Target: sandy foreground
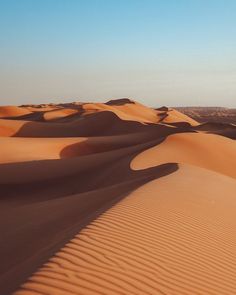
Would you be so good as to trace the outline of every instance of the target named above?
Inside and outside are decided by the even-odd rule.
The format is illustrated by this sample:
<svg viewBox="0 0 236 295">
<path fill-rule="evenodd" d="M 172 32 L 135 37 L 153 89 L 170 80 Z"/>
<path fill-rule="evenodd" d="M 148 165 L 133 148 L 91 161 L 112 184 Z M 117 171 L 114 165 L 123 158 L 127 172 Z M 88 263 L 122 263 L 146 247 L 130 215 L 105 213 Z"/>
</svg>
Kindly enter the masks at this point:
<svg viewBox="0 0 236 295">
<path fill-rule="evenodd" d="M 0 218 L 1 235 L 0 264 L 0 294 L 33 295 L 64 295 L 70 294 L 93 295 L 134 294 L 153 295 L 166 294 L 177 295 L 208 294 L 231 295 L 236 294 L 236 141 L 236 125 L 211 122 L 200 123 L 174 109 L 163 107 L 156 109 L 149 108 L 128 99 L 121 99 L 102 103 L 76 103 L 42 105 L 8 106 L 0 107 L 0 187 L 1 195 Z"/>
</svg>

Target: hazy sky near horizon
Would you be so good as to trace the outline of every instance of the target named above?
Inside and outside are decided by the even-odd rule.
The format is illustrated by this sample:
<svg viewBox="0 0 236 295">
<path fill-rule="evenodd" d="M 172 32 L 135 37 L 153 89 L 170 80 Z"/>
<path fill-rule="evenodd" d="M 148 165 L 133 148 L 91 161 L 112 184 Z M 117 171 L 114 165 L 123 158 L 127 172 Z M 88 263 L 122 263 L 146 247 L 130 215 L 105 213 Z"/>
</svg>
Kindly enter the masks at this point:
<svg viewBox="0 0 236 295">
<path fill-rule="evenodd" d="M 0 104 L 11 104 L 80 101 L 105 101 L 113 98 L 130 97 L 152 106 L 168 105 L 173 106 L 185 105 L 220 106 L 236 107 L 236 0 L 230 0 L 37 0 L 0 0 Z"/>
</svg>

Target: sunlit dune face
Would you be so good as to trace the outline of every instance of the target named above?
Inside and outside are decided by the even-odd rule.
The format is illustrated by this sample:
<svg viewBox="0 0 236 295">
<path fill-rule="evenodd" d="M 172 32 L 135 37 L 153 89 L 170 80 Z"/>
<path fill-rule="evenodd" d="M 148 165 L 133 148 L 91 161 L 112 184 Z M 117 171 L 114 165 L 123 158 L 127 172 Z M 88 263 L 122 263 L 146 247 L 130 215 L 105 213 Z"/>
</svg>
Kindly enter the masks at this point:
<svg viewBox="0 0 236 295">
<path fill-rule="evenodd" d="M 236 222 L 234 217 L 236 202 L 235 197 L 236 181 L 231 178 L 203 169 L 189 166 L 180 166 L 179 170 L 170 175 L 143 185 L 91 223 L 70 241 L 30 278 L 15 295 L 46 294 L 152 294 L 181 294 L 233 294 L 235 289 L 236 259 L 234 255 L 236 248 L 236 241 L 234 233 Z M 224 197 L 227 192 L 227 201 Z"/>
<path fill-rule="evenodd" d="M 45 112 L 43 116 L 45 120 L 46 121 L 55 120 L 61 118 L 62 118 L 78 113 L 78 111 L 73 109 L 64 109 L 60 110 L 56 110 Z"/>
<path fill-rule="evenodd" d="M 169 109 L 168 113 L 167 111 L 167 116 L 164 117 L 163 122 L 166 123 L 171 123 L 186 122 L 193 126 L 197 126 L 199 124 L 198 122 L 183 114 L 173 109 Z"/>
<path fill-rule="evenodd" d="M 212 123 L 201 124 L 177 111 L 166 107 L 152 109 L 126 98 L 102 103 L 69 103 L 0 107 L 0 113 L 4 118 L 0 119 L 0 188 L 1 194 L 0 225 L 3 241 L 0 253 L 0 294 L 35 295 L 122 295 L 163 295 L 167 294 L 186 295 L 198 294 L 221 295 L 232 295 L 236 293 L 236 240 L 235 236 L 236 186 L 236 157 L 235 128 L 232 124 Z"/>
<path fill-rule="evenodd" d="M 135 157 L 131 164 L 131 168 L 136 170 L 149 168 L 163 163 L 170 162 L 184 163 L 194 165 L 215 171 L 236 178 L 236 169 L 235 171 L 236 160 L 235 156 L 236 150 L 236 142 L 227 138 L 215 135 L 195 133 L 185 133 L 183 134 L 176 134 L 168 136 L 161 144 L 147 150 Z"/>
<path fill-rule="evenodd" d="M 131 138 L 126 136 L 108 137 L 81 138 L 77 137 L 73 138 L 28 138 L 12 137 L 0 138 L 1 151 L 0 158 L 0 163 L 9 163 L 42 160 L 71 158 L 114 150 L 131 145 L 135 141 L 138 143 L 142 142 L 142 138 L 149 138 L 141 134 L 140 135 L 136 135 Z M 17 153 L 14 152 L 16 147 L 17 145 Z"/>
<path fill-rule="evenodd" d="M 10 137 L 15 135 L 27 122 L 23 121 L 8 120 L 0 119 L 0 137 Z"/>
<path fill-rule="evenodd" d="M 143 123 L 156 123 L 157 121 L 157 116 L 155 111 L 144 106 L 140 104 L 135 103 L 131 103 L 122 105 L 112 105 L 102 104 L 97 103 L 95 104 L 84 104 L 83 107 L 84 111 L 85 109 L 85 113 L 95 111 L 93 112 L 100 111 L 110 111 L 115 113 L 120 119 L 125 120 L 137 121 Z"/>
<path fill-rule="evenodd" d="M 1 151 L 0 158 L 0 163 L 9 163 L 29 161 L 43 160 L 54 159 L 60 159 L 62 151 L 68 147 L 68 151 L 65 155 L 65 157 L 79 156 L 81 154 L 86 154 L 86 149 L 84 152 L 84 148 L 80 148 L 80 144 L 86 141 L 86 138 L 60 138 L 56 139 L 38 138 L 20 138 L 12 137 L 10 138 L 0 138 Z M 70 146 L 76 144 L 78 147 L 69 149 Z M 17 145 L 17 153 L 14 152 Z"/>
<path fill-rule="evenodd" d="M 0 106 L 0 118 L 9 117 L 16 117 L 24 115 L 29 114 L 32 112 L 26 108 L 13 106 Z"/>
<path fill-rule="evenodd" d="M 161 123 L 169 124 L 182 123 L 188 124 L 191 126 L 198 126 L 199 124 L 198 122 L 187 116 L 182 113 L 178 112 L 177 110 L 165 107 L 160 108 L 156 109 L 156 114 L 158 118 L 158 122 Z"/>
</svg>

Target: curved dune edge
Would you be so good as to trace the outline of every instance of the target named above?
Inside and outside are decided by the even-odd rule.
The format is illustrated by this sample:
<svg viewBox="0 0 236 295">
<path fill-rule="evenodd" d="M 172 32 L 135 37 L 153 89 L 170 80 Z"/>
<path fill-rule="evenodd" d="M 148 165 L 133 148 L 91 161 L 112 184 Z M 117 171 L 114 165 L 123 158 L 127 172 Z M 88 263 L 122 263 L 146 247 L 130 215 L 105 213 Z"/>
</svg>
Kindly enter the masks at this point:
<svg viewBox="0 0 236 295">
<path fill-rule="evenodd" d="M 0 106 L 0 118 L 9 117 L 15 116 L 14 117 L 25 115 L 32 113 L 31 111 L 26 108 L 19 107 L 15 106 Z"/>
<path fill-rule="evenodd" d="M 116 112 L 108 111 L 100 111 L 82 116 L 74 117 L 69 121 L 64 122 L 52 121 L 28 121 L 24 118 L 20 119 L 0 119 L 0 137 L 29 137 L 33 138 L 42 137 L 50 138 L 72 137 L 97 136 L 109 136 L 134 133 L 155 130 L 172 129 L 171 133 L 176 132 L 177 128 L 170 126 L 166 126 L 162 124 L 145 124 L 136 120 L 124 120 L 120 119 Z"/>
<path fill-rule="evenodd" d="M 95 220 L 84 229 L 23 285 L 21 289 L 13 294 L 18 295 L 46 294 L 50 295 L 75 294 L 153 294 L 212 294 L 236 294 L 236 243 L 235 230 L 236 222 L 235 218 L 236 200 L 235 196 L 236 186 L 236 180 L 204 169 L 186 165 L 180 165 L 180 169 L 176 172 L 160 179 L 151 181 L 139 188 Z"/>
<path fill-rule="evenodd" d="M 192 126 L 197 126 L 199 123 L 191 118 L 177 111 L 177 110 L 165 107 L 163 110 L 157 110 L 145 106 L 137 102 L 125 99 L 123 99 L 121 103 L 73 103 L 54 105 L 22 106 L 19 107 L 13 106 L 0 107 L 0 118 L 2 119 L 13 120 L 11 125 L 19 125 L 15 121 L 20 120 L 24 120 L 29 122 L 33 121 L 48 122 L 68 122 L 77 118 L 85 119 L 86 116 L 102 112 L 110 112 L 117 116 L 120 120 L 138 122 L 142 124 L 175 123 L 186 122 Z M 4 124 L 4 120 L 0 125 Z M 0 133 L 0 136 L 5 136 Z M 12 137 L 12 134 L 8 135 Z"/>
<path fill-rule="evenodd" d="M 180 112 L 174 109 L 169 109 L 166 113 L 167 115 L 163 120 L 164 123 L 173 123 L 186 122 L 193 126 L 196 126 L 200 124 L 195 120 Z"/>
<path fill-rule="evenodd" d="M 59 159 L 76 157 L 110 151 L 139 144 L 150 141 L 155 137 L 153 132 L 139 132 L 126 135 L 127 134 L 112 136 L 83 137 L 49 138 L 35 138 L 13 137 L 0 137 L 0 144 L 1 148 L 0 159 L 0 164 L 5 163 L 12 163 L 41 160 Z M 17 148 L 17 154 L 16 151 L 16 146 Z"/>
<path fill-rule="evenodd" d="M 11 137 L 0 137 L 1 152 L 0 157 L 0 163 L 15 163 L 19 162 L 40 160 L 55 159 L 61 159 L 60 154 L 62 150 L 68 146 L 75 144 L 82 145 L 88 138 L 33 138 Z M 74 152 L 68 153 L 68 157 L 73 156 L 74 154 L 78 155 L 82 154 L 86 154 L 86 150 L 77 148 Z M 17 145 L 17 154 L 15 151 Z M 87 148 L 87 152 L 89 153 L 89 148 Z"/>
<path fill-rule="evenodd" d="M 101 111 L 110 111 L 116 114 L 119 118 L 123 120 L 127 120 L 136 121 L 142 123 L 154 123 L 158 122 L 158 117 L 156 111 L 143 105 L 136 102 L 131 102 L 133 103 L 127 103 L 120 105 L 112 105 L 100 103 L 92 103 L 84 104 L 82 107 L 85 112 L 85 114 L 87 113 L 91 113 Z"/>
<path fill-rule="evenodd" d="M 124 98 L 103 103 L 83 103 L 77 102 L 56 104 L 28 105 L 17 107 L 0 107 L 0 176 L 1 205 L 0 210 L 0 227 L 3 241 L 0 253 L 0 295 L 7 295 L 18 289 L 15 294 L 46 294 L 50 295 L 65 294 L 124 294 L 157 295 L 162 294 L 181 295 L 236 294 L 235 245 L 236 153 L 236 125 L 211 122 L 201 124 L 172 108 L 162 107 L 158 109 L 149 108 L 129 99 Z"/>
<path fill-rule="evenodd" d="M 176 134 L 170 135 L 160 144 L 144 151 L 134 158 L 131 163 L 131 168 L 135 170 L 144 169 L 168 162 L 174 162 L 194 165 L 211 170 L 236 178 L 236 142 L 225 137 L 211 134 L 195 133 L 182 133 L 180 134 Z"/>
<path fill-rule="evenodd" d="M 43 117 L 45 120 L 46 121 L 55 120 L 61 118 L 62 118 L 78 113 L 78 110 L 74 109 L 68 109 L 64 108 L 62 109 L 57 109 L 50 111 L 45 112 L 43 116 Z"/>
</svg>

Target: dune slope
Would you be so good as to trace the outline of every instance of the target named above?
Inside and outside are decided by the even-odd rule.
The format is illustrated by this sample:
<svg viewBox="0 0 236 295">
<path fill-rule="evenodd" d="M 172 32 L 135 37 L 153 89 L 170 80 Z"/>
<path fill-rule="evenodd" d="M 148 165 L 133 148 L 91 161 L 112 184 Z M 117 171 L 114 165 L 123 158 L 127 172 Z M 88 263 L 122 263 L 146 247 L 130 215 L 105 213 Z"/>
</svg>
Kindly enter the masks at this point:
<svg viewBox="0 0 236 295">
<path fill-rule="evenodd" d="M 150 182 L 131 193 L 123 200 L 105 212 L 76 236 L 23 285 L 23 290 L 15 294 L 31 294 L 31 290 L 38 292 L 50 292 L 50 294 L 154 294 L 234 294 L 236 290 L 235 280 L 236 276 L 235 238 L 234 231 L 236 224 L 235 217 L 235 200 L 236 180 L 210 171 L 192 166 L 180 165 L 180 170 L 170 175 Z M 223 195 L 227 193 L 227 201 Z M 193 188 L 198 188 L 198 190 L 193 192 Z"/>
<path fill-rule="evenodd" d="M 212 122 L 201 124 L 176 110 L 165 107 L 152 109 L 129 99 L 124 98 L 103 103 L 76 103 L 0 107 L 0 189 L 1 193 L 0 222 L 2 237 L 0 256 L 0 294 L 34 295 L 93 294 L 154 294 L 220 294 L 236 294 L 236 240 L 235 236 L 236 184 L 236 134 L 234 125 Z"/>
</svg>

